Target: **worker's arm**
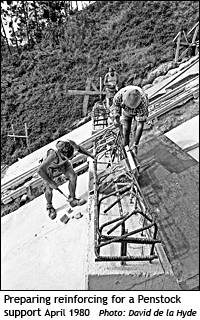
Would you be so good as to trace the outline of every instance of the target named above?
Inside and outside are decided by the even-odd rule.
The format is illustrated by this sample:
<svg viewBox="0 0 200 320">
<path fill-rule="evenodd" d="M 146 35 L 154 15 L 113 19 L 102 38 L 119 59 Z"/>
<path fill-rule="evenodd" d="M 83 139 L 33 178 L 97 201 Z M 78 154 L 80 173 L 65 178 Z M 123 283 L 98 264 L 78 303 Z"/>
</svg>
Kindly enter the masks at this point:
<svg viewBox="0 0 200 320">
<path fill-rule="evenodd" d="M 51 167 L 56 169 L 61 167 L 70 161 L 69 160 L 69 159 L 63 155 L 61 156 L 66 158 L 67 159 L 60 162 L 57 164 L 53 163 L 55 164 L 51 164 Z"/>
<path fill-rule="evenodd" d="M 120 125 L 120 120 L 122 105 L 122 96 L 120 92 L 118 92 L 114 97 L 112 107 L 111 105 L 111 110 L 112 116 L 114 120 L 114 124 L 117 126 Z"/>
<path fill-rule="evenodd" d="M 52 149 L 50 149 L 47 154 L 48 157 L 50 153 L 51 154 L 54 156 L 54 159 L 50 161 L 52 161 L 51 166 L 51 168 L 53 168 L 57 169 L 61 167 L 67 163 L 69 162 L 69 160 L 66 156 L 62 155 L 63 161 L 59 162 L 58 164 L 53 161 L 57 159 L 57 157 L 54 150 Z"/>
<path fill-rule="evenodd" d="M 70 143 L 74 148 L 74 149 L 80 153 L 90 157 L 94 159 L 94 156 L 83 147 L 77 144 L 73 141 L 72 140 L 68 140 Z"/>
<path fill-rule="evenodd" d="M 49 155 L 42 163 L 39 167 L 37 172 L 45 181 L 49 183 L 49 184 L 53 189 L 57 189 L 58 186 L 57 185 L 54 180 L 51 179 L 48 174 L 48 167 L 56 158 L 56 156 L 54 152 L 52 150 Z"/>
</svg>

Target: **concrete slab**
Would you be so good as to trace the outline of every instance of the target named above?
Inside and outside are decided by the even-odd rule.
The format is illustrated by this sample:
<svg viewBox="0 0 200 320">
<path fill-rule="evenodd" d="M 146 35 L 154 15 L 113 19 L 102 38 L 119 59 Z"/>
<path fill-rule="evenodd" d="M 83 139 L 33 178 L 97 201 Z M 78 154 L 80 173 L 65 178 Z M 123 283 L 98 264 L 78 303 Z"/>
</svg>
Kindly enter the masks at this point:
<svg viewBox="0 0 200 320">
<path fill-rule="evenodd" d="M 199 286 L 198 278 L 199 274 L 199 185 L 199 167 L 197 161 L 191 157 L 176 144 L 163 135 L 153 139 L 143 144 L 139 152 L 139 158 L 141 165 L 141 169 L 140 184 L 143 192 L 154 213 L 154 217 L 157 222 L 159 230 L 159 235 L 162 241 L 166 253 L 172 267 L 174 273 L 182 289 L 191 290 Z"/>
<path fill-rule="evenodd" d="M 73 208 L 73 214 L 80 212 L 84 215 L 81 219 L 71 219 L 67 224 L 63 224 L 59 219 L 69 210 L 69 205 L 64 197 L 59 192 L 54 191 L 53 203 L 57 211 L 57 218 L 52 221 L 47 215 L 44 195 L 41 196 L 14 212 L 1 218 L 1 239 L 2 243 L 1 248 L 1 288 L 4 290 L 81 290 L 85 288 L 84 278 L 87 244 L 87 204 L 81 207 Z M 81 196 L 87 199 L 88 172 L 78 177 L 77 196 Z M 61 190 L 67 194 L 68 190 L 67 183 L 61 186 Z"/>
<path fill-rule="evenodd" d="M 171 130 L 165 134 L 165 136 L 178 145 L 181 149 L 185 149 L 198 143 L 199 141 L 199 115 L 198 115 Z M 198 161 L 199 161 L 199 148 L 194 148 L 194 150 L 188 151 L 188 154 Z"/>
</svg>

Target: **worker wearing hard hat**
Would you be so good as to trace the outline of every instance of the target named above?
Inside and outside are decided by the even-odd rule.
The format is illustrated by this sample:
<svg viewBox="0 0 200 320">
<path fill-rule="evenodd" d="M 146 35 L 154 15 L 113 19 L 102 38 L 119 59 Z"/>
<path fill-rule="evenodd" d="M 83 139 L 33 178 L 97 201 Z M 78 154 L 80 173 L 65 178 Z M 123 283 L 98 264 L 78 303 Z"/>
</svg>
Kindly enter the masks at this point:
<svg viewBox="0 0 200 320">
<path fill-rule="evenodd" d="M 147 119 L 148 115 L 148 98 L 146 94 L 140 87 L 131 85 L 123 88 L 118 91 L 114 97 L 112 106 L 111 111 L 114 123 L 116 126 L 120 125 L 120 117 L 122 114 L 122 124 L 123 132 L 124 146 L 129 145 L 130 147 L 130 136 L 132 124 L 133 120 L 135 123 L 134 130 L 134 134 L 133 151 L 137 154 L 139 142 L 143 131 L 144 124 Z"/>
<path fill-rule="evenodd" d="M 38 170 L 38 174 L 44 179 L 45 192 L 45 196 L 47 203 L 47 209 L 49 213 L 49 217 L 52 219 L 56 219 L 56 211 L 52 204 L 53 190 L 54 189 L 58 190 L 58 186 L 54 179 L 59 176 L 63 174 L 69 182 L 68 186 L 69 192 L 69 196 L 68 200 L 71 207 L 82 205 L 87 201 L 84 199 L 76 199 L 76 193 L 77 175 L 74 170 L 70 161 L 74 156 L 76 151 L 90 157 L 94 158 L 92 154 L 84 148 L 71 140 L 65 141 L 58 141 L 56 144 L 56 150 L 52 149 L 48 150 L 47 153 L 46 158 L 41 160 L 41 163 Z"/>
</svg>

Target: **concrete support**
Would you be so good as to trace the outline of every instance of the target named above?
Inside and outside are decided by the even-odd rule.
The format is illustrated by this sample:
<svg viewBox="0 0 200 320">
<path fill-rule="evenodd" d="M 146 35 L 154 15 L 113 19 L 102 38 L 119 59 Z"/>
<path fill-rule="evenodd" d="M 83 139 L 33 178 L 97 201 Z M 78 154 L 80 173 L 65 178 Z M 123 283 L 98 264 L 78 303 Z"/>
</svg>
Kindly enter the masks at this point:
<svg viewBox="0 0 200 320">
<path fill-rule="evenodd" d="M 147 218 L 149 213 L 146 209 L 146 203 L 142 199 L 139 193 L 131 203 L 128 194 L 118 204 L 114 205 L 115 201 L 114 194 L 106 198 L 105 194 L 109 193 L 106 185 L 112 185 L 112 180 L 115 180 L 115 174 L 109 173 L 107 182 L 105 167 L 107 166 L 105 159 L 109 156 L 105 154 L 105 158 L 101 157 L 100 164 L 102 170 L 98 171 L 100 179 L 97 181 L 105 181 L 103 185 L 96 185 L 97 179 L 96 174 L 97 166 L 96 161 L 90 162 L 89 169 L 89 195 L 88 236 L 89 241 L 87 258 L 86 287 L 89 290 L 179 290 L 179 287 L 163 249 L 155 237 L 156 233 L 147 226 L 150 221 L 153 228 L 153 220 Z M 137 243 L 134 236 L 132 241 L 125 234 L 124 243 L 126 246 L 126 251 L 120 251 L 122 248 L 120 243 L 114 242 L 108 243 L 104 246 L 104 236 L 106 242 L 108 239 L 108 235 L 112 237 L 124 237 L 121 229 L 122 225 L 120 215 L 124 221 L 124 232 L 130 232 L 137 237 L 138 241 Z M 120 172 L 123 172 L 126 161 L 117 165 L 121 167 Z M 100 201 L 98 199 L 104 199 L 101 203 L 101 209 L 99 212 Z M 133 206 L 137 211 L 132 214 Z M 121 255 L 126 257 L 120 262 Z M 114 173 L 115 169 L 111 167 L 110 171 Z M 139 213 L 144 208 L 144 215 Z M 127 215 L 130 219 L 123 219 Z M 99 198 L 97 198 L 97 191 L 99 194 Z M 151 245 L 155 239 L 154 246 Z M 104 147 L 100 145 L 100 149 Z M 140 208 L 139 212 L 136 208 Z M 109 223 L 113 220 L 113 224 Z M 148 238 L 150 242 L 147 244 Z"/>
</svg>

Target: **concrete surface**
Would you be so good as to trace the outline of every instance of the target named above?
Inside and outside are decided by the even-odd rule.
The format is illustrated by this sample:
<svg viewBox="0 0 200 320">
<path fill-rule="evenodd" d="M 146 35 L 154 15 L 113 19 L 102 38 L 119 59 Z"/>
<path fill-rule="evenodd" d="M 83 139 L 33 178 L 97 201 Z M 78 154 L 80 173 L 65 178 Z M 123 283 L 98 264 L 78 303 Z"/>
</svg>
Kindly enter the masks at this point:
<svg viewBox="0 0 200 320">
<path fill-rule="evenodd" d="M 1 218 L 1 290 L 81 290 L 85 288 L 84 276 L 87 247 L 87 204 L 81 207 L 73 208 L 73 213 L 82 212 L 83 216 L 80 220 L 72 219 L 65 225 L 59 220 L 69 210 L 69 205 L 64 197 L 59 192 L 54 191 L 53 203 L 57 211 L 57 218 L 51 221 L 46 211 L 46 207 L 44 195 L 41 196 L 14 212 Z M 87 200 L 88 172 L 78 177 L 77 196 L 82 196 Z M 62 191 L 68 194 L 67 183 L 61 186 Z"/>
<path fill-rule="evenodd" d="M 184 290 L 196 290 L 199 286 L 199 167 L 199 163 L 164 135 L 159 137 L 154 138 L 146 143 L 140 148 L 138 156 L 141 166 L 140 185 L 145 196 L 151 207 L 154 212 L 154 216 L 158 224 L 159 232 L 164 248 L 180 287 Z"/>
<path fill-rule="evenodd" d="M 166 133 L 165 136 L 178 145 L 181 149 L 185 149 L 198 143 L 199 141 L 199 115 L 195 117 L 194 117 Z M 199 162 L 199 146 L 198 148 L 194 148 L 194 150 L 187 152 L 189 154 L 195 159 Z"/>
<path fill-rule="evenodd" d="M 199 148 L 199 147 L 192 150 L 187 152 L 188 154 L 199 162 Z"/>
</svg>

